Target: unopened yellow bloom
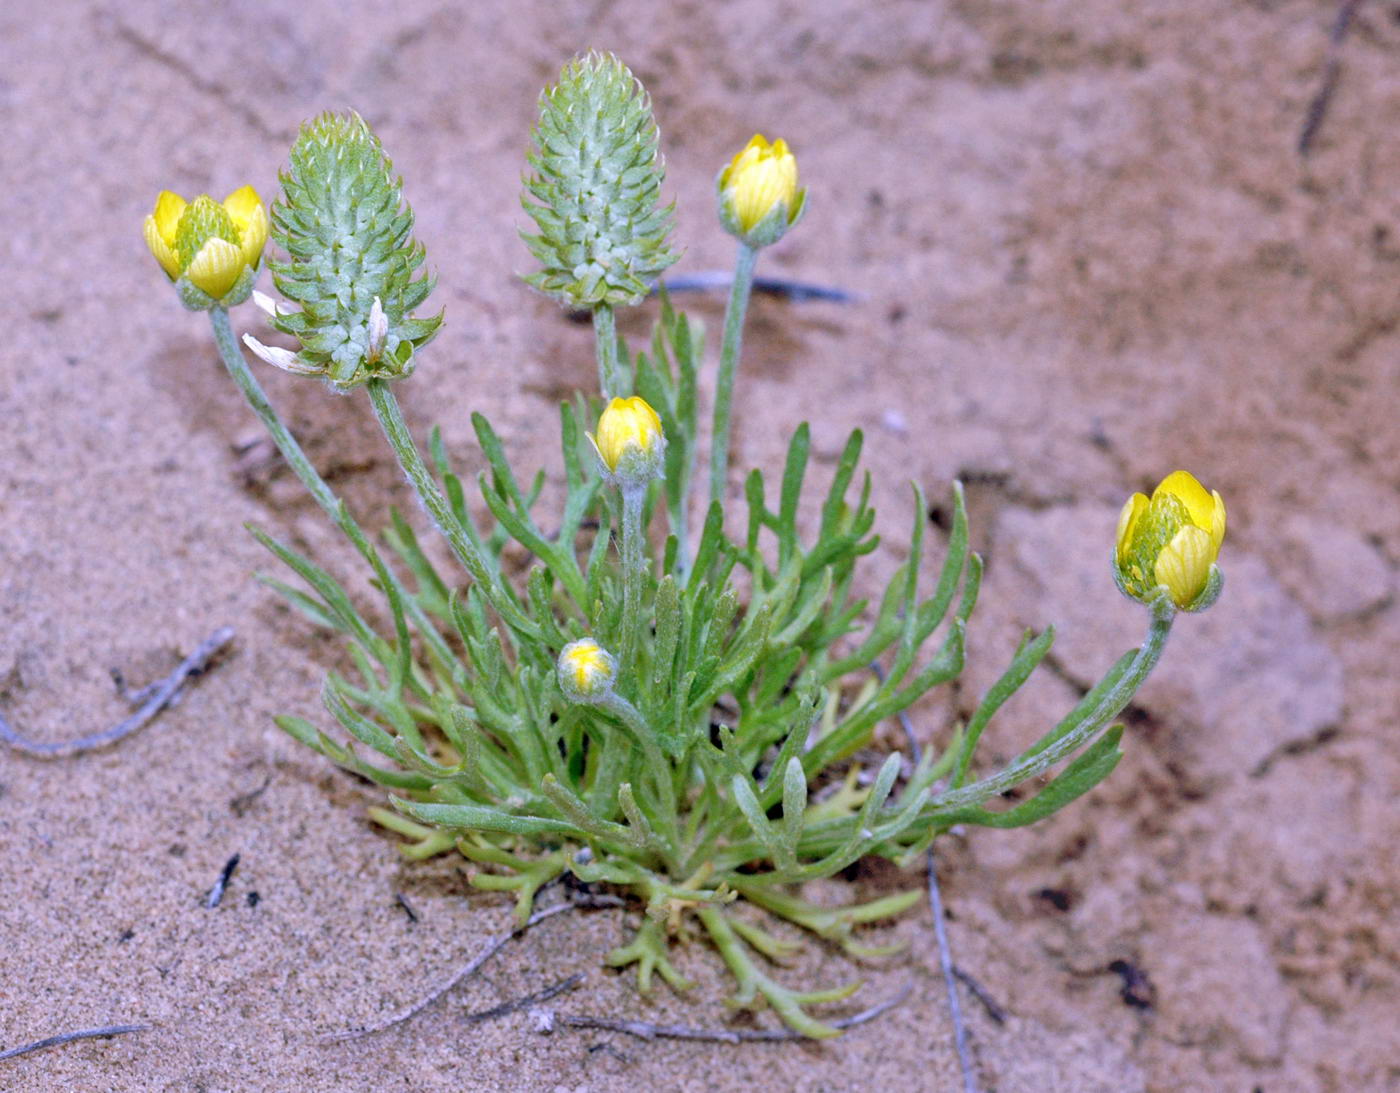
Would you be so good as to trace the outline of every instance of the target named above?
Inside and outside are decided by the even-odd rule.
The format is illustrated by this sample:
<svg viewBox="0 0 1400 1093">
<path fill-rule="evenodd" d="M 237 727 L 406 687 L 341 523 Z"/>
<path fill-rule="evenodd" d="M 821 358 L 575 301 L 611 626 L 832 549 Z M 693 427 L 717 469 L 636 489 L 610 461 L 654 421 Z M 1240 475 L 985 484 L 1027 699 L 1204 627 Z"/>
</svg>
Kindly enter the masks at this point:
<svg viewBox="0 0 1400 1093">
<path fill-rule="evenodd" d="M 561 687 L 572 700 L 583 702 L 600 702 L 611 693 L 617 669 L 616 659 L 591 638 L 584 638 L 568 644 L 561 652 L 557 665 L 558 676 Z"/>
<path fill-rule="evenodd" d="M 800 217 L 805 201 L 805 191 L 799 189 L 796 159 L 782 138 L 770 144 L 762 135 L 756 134 L 722 171 L 718 180 L 721 218 L 728 230 L 753 245 L 760 246 L 775 242 Z"/>
<path fill-rule="evenodd" d="M 594 442 L 600 456 L 608 471 L 621 478 L 645 480 L 656 476 L 662 472 L 665 440 L 661 422 L 655 410 L 640 396 L 613 398 L 600 417 Z"/>
<path fill-rule="evenodd" d="M 173 192 L 161 191 L 153 212 L 144 221 L 144 237 L 150 251 L 172 281 L 176 282 L 186 305 L 197 309 L 236 304 L 247 298 L 259 266 L 268 233 L 268 218 L 259 196 L 251 186 L 245 186 L 228 195 L 221 204 L 204 194 L 189 203 Z"/>
<path fill-rule="evenodd" d="M 1210 605 L 1218 594 L 1221 580 L 1216 563 L 1226 529 L 1226 509 L 1219 492 L 1208 491 L 1187 471 L 1175 471 L 1164 479 L 1149 498 L 1137 492 L 1124 505 L 1118 523 L 1115 569 L 1119 585 L 1127 595 L 1146 602 L 1164 587 L 1173 604 L 1184 610 L 1200 610 Z"/>
</svg>

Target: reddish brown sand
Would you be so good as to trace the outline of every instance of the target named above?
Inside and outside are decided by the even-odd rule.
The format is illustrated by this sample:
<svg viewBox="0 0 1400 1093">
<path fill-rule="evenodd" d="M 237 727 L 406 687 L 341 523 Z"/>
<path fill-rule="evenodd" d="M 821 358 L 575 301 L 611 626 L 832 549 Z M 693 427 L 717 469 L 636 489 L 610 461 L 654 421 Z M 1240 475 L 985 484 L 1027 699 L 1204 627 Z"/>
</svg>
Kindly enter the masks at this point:
<svg viewBox="0 0 1400 1093">
<path fill-rule="evenodd" d="M 365 5 L 247 2 L 237 5 L 9 3 L 0 19 L 4 290 L 0 522 L 0 710 L 45 740 L 88 733 L 122 716 L 107 670 L 151 680 L 220 624 L 238 628 L 233 655 L 139 736 L 106 753 L 52 764 L 0 754 L 0 1048 L 104 1022 L 150 1021 L 151 1031 L 0 1062 L 0 1087 L 17 1090 L 954 1089 L 960 1086 L 926 908 L 871 936 L 907 940 L 908 957 L 864 970 L 816 947 L 793 972 L 823 983 L 866 977 L 854 1009 L 914 986 L 903 1007 L 833 1043 L 727 1046 L 644 1042 L 597 1031 L 534 1032 L 524 1013 L 472 1026 L 461 1018 L 579 971 L 586 979 L 556 1010 L 715 1025 L 730 1021 L 714 955 L 693 945 L 679 959 L 702 982 L 690 999 L 642 998 L 597 956 L 624 935 L 618 910 L 561 915 L 508 947 L 476 979 L 403 1028 L 346 1045 L 321 1038 L 408 1006 L 506 926 L 506 904 L 466 886 L 461 863 L 405 864 L 363 815 L 376 796 L 275 730 L 275 712 L 317 713 L 318 678 L 341 654 L 251 578 L 276 566 L 241 527 L 252 520 L 306 547 L 368 594 L 363 577 L 283 467 L 242 449 L 259 431 L 218 365 L 203 317 L 182 312 L 141 243 L 139 224 L 160 188 L 221 194 L 250 181 L 269 197 L 297 123 L 318 109 L 356 107 L 376 126 L 406 179 L 449 323 L 400 394 L 417 429 L 438 421 L 469 471 L 480 467 L 467 415 L 490 415 L 520 467 L 557 469 L 554 402 L 592 378 L 590 335 L 519 284 L 517 183 L 537 89 L 579 48 L 616 49 L 654 92 L 689 271 L 725 266 L 732 250 L 711 216 L 713 172 L 756 128 L 792 142 L 811 190 L 810 216 L 762 268 L 860 291 L 857 306 L 757 301 L 745 359 L 735 463 L 775 469 L 795 423 L 809 418 L 822 471 L 852 426 L 864 428 L 888 547 L 871 566 L 871 588 L 900 561 L 911 476 L 938 498 L 961 475 L 989 572 L 963 687 L 917 711 L 926 736 L 942 732 L 1001 668 L 1022 626 L 1060 625 L 1053 667 L 988 730 L 985 762 L 1009 756 L 1140 635 L 1144 614 L 1114 591 L 1105 563 L 1119 503 L 1181 465 L 1228 498 L 1227 591 L 1208 616 L 1182 618 L 1162 669 L 1130 713 L 1125 761 L 1107 785 L 1033 832 L 970 831 L 940 842 L 955 957 L 1009 1013 L 1003 1025 L 965 995 L 973 1054 L 986 1090 L 1379 1090 L 1400 1088 L 1397 883 L 1397 458 L 1400 34 L 1392 4 L 1363 5 L 1343 49 L 1338 90 L 1308 159 L 1295 142 L 1327 57 L 1332 0 L 1242 4 L 799 2 Z M 369 525 L 409 502 L 364 403 L 259 370 L 318 463 Z M 872 867 L 854 881 L 867 894 L 920 880 Z M 242 862 L 217 910 L 203 897 L 232 853 Z M 716 330 L 717 300 L 692 306 Z M 250 306 L 234 326 L 262 331 Z M 642 334 L 650 307 L 623 323 Z"/>
</svg>

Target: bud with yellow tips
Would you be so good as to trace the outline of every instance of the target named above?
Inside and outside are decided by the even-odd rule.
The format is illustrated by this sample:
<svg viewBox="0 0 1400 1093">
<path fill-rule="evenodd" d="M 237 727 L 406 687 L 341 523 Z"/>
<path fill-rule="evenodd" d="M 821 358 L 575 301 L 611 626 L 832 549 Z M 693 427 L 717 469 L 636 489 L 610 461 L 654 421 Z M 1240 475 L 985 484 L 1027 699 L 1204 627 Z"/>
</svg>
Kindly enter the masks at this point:
<svg viewBox="0 0 1400 1093">
<path fill-rule="evenodd" d="M 1226 509 L 1219 492 L 1208 492 L 1190 472 L 1176 471 L 1166 477 L 1149 498 L 1138 492 L 1125 503 L 1119 519 L 1114 564 L 1115 577 L 1121 590 L 1130 597 L 1147 603 L 1164 592 L 1178 609 L 1200 612 L 1216 601 L 1223 582 L 1216 562 L 1226 529 Z"/>
<path fill-rule="evenodd" d="M 562 690 L 572 701 L 593 704 L 604 702 L 612 693 L 617 671 L 617 660 L 591 638 L 584 638 L 570 643 L 562 650 L 557 663 L 558 679 Z"/>
<path fill-rule="evenodd" d="M 664 473 L 664 455 L 666 442 L 660 419 L 655 410 L 640 396 L 613 398 L 600 417 L 594 444 L 608 474 L 623 484 L 643 483 Z"/>
<path fill-rule="evenodd" d="M 218 203 L 205 194 L 188 203 L 173 191 L 160 192 L 153 212 L 145 218 L 144 238 L 154 257 L 175 284 L 185 306 L 193 311 L 232 306 L 247 300 L 259 269 L 269 227 L 266 211 L 255 189 L 245 185 Z"/>
<path fill-rule="evenodd" d="M 756 134 L 720 173 L 717 180 L 720 216 L 725 229 L 752 247 L 771 245 L 798 221 L 805 209 L 806 190 L 799 188 L 796 159 L 782 138 L 770 143 L 760 134 Z"/>
</svg>

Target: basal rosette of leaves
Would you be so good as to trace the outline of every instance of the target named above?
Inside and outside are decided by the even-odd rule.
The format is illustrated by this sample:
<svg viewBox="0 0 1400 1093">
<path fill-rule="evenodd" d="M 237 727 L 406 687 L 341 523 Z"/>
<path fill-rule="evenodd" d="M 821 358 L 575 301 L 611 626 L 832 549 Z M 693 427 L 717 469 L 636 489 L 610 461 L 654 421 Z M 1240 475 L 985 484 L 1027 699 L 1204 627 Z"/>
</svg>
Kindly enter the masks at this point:
<svg viewBox="0 0 1400 1093">
<path fill-rule="evenodd" d="M 703 332 L 662 294 L 649 344 L 636 350 L 614 335 L 610 308 L 669 263 L 669 211 L 656 208 L 655 126 L 640 88 L 616 59 L 590 57 L 567 66 L 561 79 L 586 85 L 574 103 L 558 90 L 542 99 L 542 133 L 567 124 L 601 134 L 643 161 L 625 180 L 626 218 L 610 217 L 589 206 L 561 145 L 538 154 L 531 196 L 556 203 L 540 227 L 551 239 L 596 238 L 596 225 L 631 225 L 645 259 L 619 271 L 580 271 L 580 284 L 598 288 L 600 376 L 635 395 L 608 404 L 616 419 L 598 424 L 603 402 L 583 396 L 559 409 L 560 463 L 522 479 L 492 425 L 478 413 L 471 420 L 487 468 L 470 492 L 436 430 L 423 458 L 388 386 L 422 344 L 437 325 L 411 317 L 433 283 L 409 278 L 423 257 L 408 235 L 412 218 L 377 140 L 357 116 L 319 118 L 304 131 L 273 220 L 291 259 L 272 266 L 303 308 L 296 320 L 272 304 L 279 330 L 309 339 L 296 359 L 343 388 L 363 386 L 393 450 L 460 569 L 434 564 L 410 521 L 395 512 L 381 551 L 311 466 L 252 378 L 220 308 L 211 313 L 225 364 L 309 490 L 373 570 L 388 626 L 312 559 L 258 530 L 259 539 L 300 578 L 298 586 L 263 577 L 316 624 L 343 636 L 350 670 L 328 674 L 321 695 L 331 732 L 297 715 L 277 718 L 292 737 L 388 791 L 372 818 L 404 836 L 409 859 L 453 851 L 475 863 L 474 886 L 510 893 L 523 924 L 541 887 L 565 873 L 633 895 L 643 915 L 632 940 L 602 958 L 612 966 L 634 966 L 642 991 L 658 976 L 683 990 L 671 946 L 697 934 L 710 939 L 736 981 L 738 1006 L 771 1005 L 790 1027 L 815 1038 L 837 1033 L 810 1009 L 846 997 L 856 986 L 789 987 L 768 968 L 788 944 L 732 909 L 742 900 L 865 959 L 860 927 L 911 908 L 920 889 L 838 908 L 804 900 L 802 887 L 872 855 L 906 864 L 954 824 L 1013 827 L 1044 819 L 1106 778 L 1122 756 L 1117 715 L 1157 661 L 1177 610 L 1164 587 L 1135 590 L 1148 607 L 1149 635 L 1032 746 L 996 771 L 979 773 L 974 754 L 994 715 L 1049 652 L 1054 632 L 1029 633 L 966 723 L 917 762 L 874 746 L 876 729 L 961 673 L 983 565 L 970 547 L 961 487 L 952 487 L 952 522 L 935 580 L 923 580 L 928 524 L 925 493 L 913 485 L 907 556 L 876 602 L 863 599 L 862 559 L 879 547 L 857 430 L 829 475 L 810 473 L 810 430 L 798 424 L 779 472 L 750 471 L 737 512 L 712 499 L 694 536 L 686 530 L 700 430 L 698 377 L 705 360 Z M 358 234 L 375 283 L 349 282 L 338 233 Z M 735 291 L 724 353 L 736 361 L 745 299 Z M 560 275 L 561 246 L 530 240 L 549 277 Z M 563 475 L 563 503 L 542 512 L 547 475 Z M 346 212 L 345 190 L 377 195 L 365 217 Z M 569 114 L 597 100 L 610 112 L 595 125 Z M 1025 792 L 1013 807 L 987 807 L 1017 786 Z M 421 367 L 414 383 L 450 382 Z M 804 534 L 798 512 L 820 512 Z M 756 244 L 740 251 L 751 276 Z"/>
</svg>

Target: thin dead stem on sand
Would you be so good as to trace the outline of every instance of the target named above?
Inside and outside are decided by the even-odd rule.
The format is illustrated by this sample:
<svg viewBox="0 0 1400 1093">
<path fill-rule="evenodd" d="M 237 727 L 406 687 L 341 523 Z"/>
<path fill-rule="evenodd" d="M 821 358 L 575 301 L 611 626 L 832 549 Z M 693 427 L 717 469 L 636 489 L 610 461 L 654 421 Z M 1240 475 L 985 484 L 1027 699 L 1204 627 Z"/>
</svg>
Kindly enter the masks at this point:
<svg viewBox="0 0 1400 1093">
<path fill-rule="evenodd" d="M 939 950 L 940 964 L 945 983 L 954 1033 L 954 1040 L 963 1079 L 965 1093 L 978 1093 L 977 1079 L 968 1049 L 966 1032 L 957 986 L 958 969 L 954 965 L 944 919 L 944 911 L 937 876 L 937 862 L 931 845 L 926 853 L 926 873 L 931 919 Z M 898 716 L 910 750 L 911 762 L 917 766 L 921 758 L 922 750 L 907 713 L 901 711 Z M 883 680 L 883 672 L 878 664 L 871 664 L 871 670 L 877 678 Z"/>
<path fill-rule="evenodd" d="M 107 1038 L 125 1034 L 149 1030 L 152 1026 L 148 1024 L 123 1024 L 76 1031 L 57 1035 L 0 1052 L 0 1061 L 12 1059 L 34 1052 L 86 1039 Z"/>
<path fill-rule="evenodd" d="M 595 1029 L 617 1032 L 648 1040 L 662 1038 L 725 1043 L 807 1041 L 809 1037 L 791 1028 L 769 1029 L 702 1029 L 678 1025 L 660 1025 L 647 1022 L 583 1015 L 560 1014 L 555 1020 L 568 1027 Z M 848 1018 L 831 1021 L 831 1027 L 844 1030 L 872 1021 L 902 1003 L 912 991 L 912 985 L 906 985 L 896 996 Z"/>
<path fill-rule="evenodd" d="M 231 627 L 221 627 L 199 644 L 168 677 L 143 690 L 148 696 L 136 712 L 113 727 L 72 741 L 52 742 L 35 741 L 21 735 L 0 715 L 0 741 L 16 752 L 33 758 L 44 759 L 69 758 L 111 746 L 138 731 L 174 702 L 191 679 L 203 673 L 226 646 L 233 640 L 235 633 Z"/>
<path fill-rule="evenodd" d="M 564 912 L 597 906 L 622 906 L 622 900 L 610 896 L 574 894 L 566 901 L 536 912 L 522 925 L 492 940 L 464 966 L 419 1001 L 385 1020 L 369 1026 L 349 1029 L 321 1038 L 323 1043 L 343 1042 L 378 1033 L 403 1023 L 420 1014 L 457 986 L 472 976 L 508 943 L 542 921 Z M 482 1020 L 501 1015 L 489 1010 L 476 1015 L 475 1019 Z M 502 1014 L 520 1007 L 508 1002 Z M 529 999 L 519 1001 L 521 1006 L 532 1004 Z"/>
</svg>

